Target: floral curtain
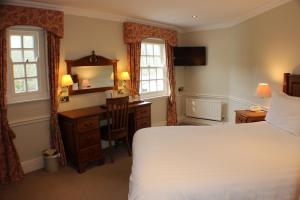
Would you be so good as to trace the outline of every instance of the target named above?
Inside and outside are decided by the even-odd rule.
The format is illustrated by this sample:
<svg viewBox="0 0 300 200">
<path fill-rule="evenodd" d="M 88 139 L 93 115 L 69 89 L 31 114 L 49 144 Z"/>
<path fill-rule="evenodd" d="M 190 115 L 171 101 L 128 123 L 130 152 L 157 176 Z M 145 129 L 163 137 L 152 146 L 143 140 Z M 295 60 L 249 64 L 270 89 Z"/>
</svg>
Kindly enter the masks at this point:
<svg viewBox="0 0 300 200">
<path fill-rule="evenodd" d="M 49 72 L 49 76 L 51 103 L 51 117 L 50 121 L 51 135 L 50 134 L 51 147 L 57 150 L 60 154 L 60 162 L 62 166 L 66 166 L 66 160 L 64 148 L 60 130 L 59 126 L 57 113 L 59 101 L 58 96 L 58 82 L 59 72 L 60 42 L 60 38 L 51 32 L 48 32 L 47 35 L 48 58 Z"/>
<path fill-rule="evenodd" d="M 52 33 L 56 34 L 58 37 L 62 38 L 64 33 L 64 16 L 63 12 L 51 10 L 35 8 L 26 7 L 9 5 L 0 4 L 0 30 L 6 29 L 11 26 L 20 25 L 28 25 L 41 27 Z"/>
<path fill-rule="evenodd" d="M 128 62 L 128 66 L 129 68 L 131 81 L 130 84 L 131 91 L 131 95 L 135 95 L 139 94 L 140 80 L 140 63 L 141 47 L 141 43 L 139 42 L 135 42 L 137 43 L 133 43 L 127 44 L 127 53 L 128 59 L 127 57 Z"/>
<path fill-rule="evenodd" d="M 13 135 L 12 131 L 9 126 L 7 116 L 7 101 L 6 97 L 7 85 L 7 51 L 6 34 L 6 30 L 0 30 L 0 89 L 0 183 L 5 183 L 17 181 L 21 180 L 23 176 L 23 172 L 17 152 L 13 143 Z"/>
<path fill-rule="evenodd" d="M 0 79 L 1 77 L 0 86 L 0 182 L 11 182 L 20 180 L 23 176 L 23 172 L 20 163 L 16 150 L 12 141 L 12 132 L 8 124 L 7 115 L 6 95 L 7 85 L 7 63 L 6 61 L 7 57 L 6 36 L 5 32 L 8 27 L 18 25 L 28 25 L 41 27 L 48 31 L 48 57 L 50 82 L 51 108 L 51 134 L 50 138 L 51 142 L 51 146 L 57 149 L 61 155 L 61 164 L 65 166 L 66 162 L 64 149 L 60 133 L 57 117 L 57 110 L 58 100 L 57 93 L 59 58 L 59 40 L 63 35 L 63 28 L 64 16 L 63 12 L 50 10 L 0 4 Z"/>
<path fill-rule="evenodd" d="M 150 38 L 159 38 L 164 40 L 166 44 L 166 54 L 167 60 L 168 76 L 170 87 L 170 95 L 168 100 L 167 113 L 167 125 L 176 125 L 177 121 L 176 102 L 175 85 L 176 87 L 175 79 L 173 57 L 173 48 L 177 43 L 177 32 L 173 30 L 170 30 L 152 26 L 135 23 L 127 22 L 124 25 L 124 41 L 128 47 L 127 53 L 130 73 L 131 77 L 131 82 L 132 94 L 138 94 L 139 90 L 140 78 L 140 65 L 141 43 L 143 39 Z"/>
<path fill-rule="evenodd" d="M 124 41 L 126 44 L 140 42 L 145 39 L 148 38 L 159 38 L 164 40 L 164 41 L 174 47 L 177 43 L 177 32 L 173 30 L 166 29 L 153 26 L 129 22 L 125 22 L 123 28 L 124 26 Z"/>
<path fill-rule="evenodd" d="M 173 48 L 171 45 L 167 44 L 166 45 L 165 50 L 166 48 L 167 65 L 168 75 L 170 90 L 170 94 L 168 99 L 167 112 L 167 124 L 168 126 L 177 124 L 177 119 L 176 100 L 176 87 L 175 75 L 173 57 Z"/>
</svg>

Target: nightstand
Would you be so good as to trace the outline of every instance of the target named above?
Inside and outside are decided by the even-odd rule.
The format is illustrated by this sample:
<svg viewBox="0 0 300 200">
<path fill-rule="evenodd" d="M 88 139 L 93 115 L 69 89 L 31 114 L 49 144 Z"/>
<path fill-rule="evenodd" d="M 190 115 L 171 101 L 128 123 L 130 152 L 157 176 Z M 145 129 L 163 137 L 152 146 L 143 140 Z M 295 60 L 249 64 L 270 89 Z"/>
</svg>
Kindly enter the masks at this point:
<svg viewBox="0 0 300 200">
<path fill-rule="evenodd" d="M 267 112 L 264 111 L 260 112 L 255 112 L 248 110 L 237 110 L 236 113 L 236 123 L 249 123 L 253 122 L 264 121 L 266 116 Z"/>
</svg>

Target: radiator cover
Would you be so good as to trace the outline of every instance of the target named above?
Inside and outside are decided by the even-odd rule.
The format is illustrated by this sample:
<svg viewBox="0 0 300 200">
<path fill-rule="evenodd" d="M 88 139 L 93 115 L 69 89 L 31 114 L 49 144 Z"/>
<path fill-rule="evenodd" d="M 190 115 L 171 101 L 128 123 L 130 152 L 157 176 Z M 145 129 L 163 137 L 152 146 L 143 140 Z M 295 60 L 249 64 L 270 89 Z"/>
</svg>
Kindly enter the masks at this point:
<svg viewBox="0 0 300 200">
<path fill-rule="evenodd" d="M 222 102 L 220 101 L 205 99 L 190 98 L 186 98 L 186 116 L 196 118 L 211 120 L 218 121 L 222 121 Z"/>
</svg>

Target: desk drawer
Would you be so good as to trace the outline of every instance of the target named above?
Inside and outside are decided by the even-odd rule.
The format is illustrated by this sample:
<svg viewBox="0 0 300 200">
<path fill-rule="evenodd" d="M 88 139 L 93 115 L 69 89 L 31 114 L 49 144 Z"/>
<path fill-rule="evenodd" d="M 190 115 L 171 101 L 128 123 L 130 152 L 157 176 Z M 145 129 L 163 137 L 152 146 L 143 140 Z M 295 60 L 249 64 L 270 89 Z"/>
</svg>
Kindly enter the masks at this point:
<svg viewBox="0 0 300 200">
<path fill-rule="evenodd" d="M 101 152 L 100 145 L 94 145 L 94 146 L 81 150 L 80 150 L 79 154 L 79 158 L 80 162 L 96 160 L 100 158 L 101 156 Z"/>
<path fill-rule="evenodd" d="M 151 118 L 149 117 L 145 117 L 147 118 L 138 119 L 136 122 L 136 130 L 143 129 L 141 128 L 146 128 L 151 126 Z"/>
<path fill-rule="evenodd" d="M 93 116 L 91 117 L 87 117 L 79 119 L 77 125 L 77 131 L 80 132 L 84 132 L 99 128 L 99 117 L 97 116 Z"/>
<path fill-rule="evenodd" d="M 150 117 L 151 115 L 151 107 L 149 106 L 144 106 L 136 109 L 136 119 L 140 119 L 146 117 Z"/>
<path fill-rule="evenodd" d="M 100 132 L 97 128 L 96 130 L 84 133 L 79 134 L 79 148 L 81 149 L 89 147 L 93 145 L 100 144 L 101 139 L 100 138 Z"/>
</svg>

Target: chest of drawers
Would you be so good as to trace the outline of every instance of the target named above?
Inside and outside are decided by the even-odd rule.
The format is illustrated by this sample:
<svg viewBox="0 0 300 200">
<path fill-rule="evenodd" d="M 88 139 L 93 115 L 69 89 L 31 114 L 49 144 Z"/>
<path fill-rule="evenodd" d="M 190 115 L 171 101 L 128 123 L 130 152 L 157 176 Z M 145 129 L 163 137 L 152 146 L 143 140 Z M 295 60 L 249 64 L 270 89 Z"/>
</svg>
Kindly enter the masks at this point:
<svg viewBox="0 0 300 200">
<path fill-rule="evenodd" d="M 254 112 L 247 110 L 237 110 L 236 113 L 236 123 L 248 123 L 255 122 L 264 121 L 266 116 L 266 112 Z"/>
<path fill-rule="evenodd" d="M 62 130 L 62 134 L 66 153 L 68 160 L 72 162 L 77 168 L 80 173 L 84 172 L 87 165 L 89 163 L 92 161 L 98 161 L 101 165 L 104 161 L 101 149 L 101 134 L 99 126 L 100 120 L 98 115 L 92 115 L 94 116 L 89 116 L 72 119 L 60 116 L 60 126 Z"/>
</svg>

